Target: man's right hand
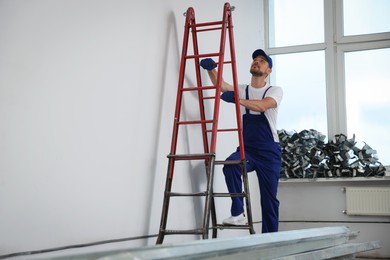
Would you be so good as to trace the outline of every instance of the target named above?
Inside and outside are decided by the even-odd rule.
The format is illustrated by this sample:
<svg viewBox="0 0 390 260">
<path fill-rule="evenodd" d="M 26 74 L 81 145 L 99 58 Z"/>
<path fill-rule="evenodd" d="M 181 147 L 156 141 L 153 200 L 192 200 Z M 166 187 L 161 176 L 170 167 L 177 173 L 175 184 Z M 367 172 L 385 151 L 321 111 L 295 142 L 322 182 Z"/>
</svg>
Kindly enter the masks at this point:
<svg viewBox="0 0 390 260">
<path fill-rule="evenodd" d="M 209 58 L 208 58 L 201 60 L 200 65 L 203 69 L 210 70 L 212 70 L 216 68 L 217 67 L 217 63 L 215 63 L 213 59 Z"/>
</svg>

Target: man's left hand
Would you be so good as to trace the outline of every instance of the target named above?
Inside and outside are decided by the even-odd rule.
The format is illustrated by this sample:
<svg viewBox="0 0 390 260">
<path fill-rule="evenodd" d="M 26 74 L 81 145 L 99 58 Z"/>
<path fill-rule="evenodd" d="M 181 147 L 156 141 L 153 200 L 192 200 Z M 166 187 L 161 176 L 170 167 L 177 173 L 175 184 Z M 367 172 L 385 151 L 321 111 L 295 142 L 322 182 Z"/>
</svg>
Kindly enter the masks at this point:
<svg viewBox="0 0 390 260">
<path fill-rule="evenodd" d="M 235 103 L 234 91 L 227 91 L 225 92 L 221 95 L 221 99 L 225 101 L 225 102 L 234 103 Z"/>
</svg>

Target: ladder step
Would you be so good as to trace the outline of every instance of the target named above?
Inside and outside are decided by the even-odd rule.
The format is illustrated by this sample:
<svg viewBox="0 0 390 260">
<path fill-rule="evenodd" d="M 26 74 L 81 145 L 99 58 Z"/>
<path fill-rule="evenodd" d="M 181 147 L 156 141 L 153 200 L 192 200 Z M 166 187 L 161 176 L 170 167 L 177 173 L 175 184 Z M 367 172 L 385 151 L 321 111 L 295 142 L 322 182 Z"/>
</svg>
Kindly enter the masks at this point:
<svg viewBox="0 0 390 260">
<path fill-rule="evenodd" d="M 222 27 L 211 27 L 213 28 L 201 29 L 197 29 L 196 32 L 202 32 L 209 31 L 218 30 L 222 30 Z"/>
<path fill-rule="evenodd" d="M 183 56 L 187 59 L 194 58 L 203 58 L 212 57 L 216 57 L 221 55 L 221 53 L 206 53 L 206 54 L 190 55 Z"/>
<path fill-rule="evenodd" d="M 215 165 L 228 165 L 236 164 L 240 164 L 244 163 L 240 160 L 225 160 L 221 161 L 215 161 Z"/>
<path fill-rule="evenodd" d="M 203 230 L 201 229 L 191 229 L 189 230 L 163 230 L 162 232 L 166 234 L 167 235 L 184 234 L 197 234 L 201 235 L 203 234 Z"/>
<path fill-rule="evenodd" d="M 247 195 L 247 194 L 243 192 L 244 193 L 212 193 L 212 196 L 215 197 L 246 197 Z"/>
<path fill-rule="evenodd" d="M 213 123 L 216 121 L 212 120 L 197 120 L 193 121 L 180 121 L 176 122 L 176 124 L 181 125 L 194 124 L 209 123 Z"/>
<path fill-rule="evenodd" d="M 218 132 L 225 132 L 238 131 L 238 129 L 236 128 L 230 128 L 228 129 L 217 129 Z M 206 132 L 212 132 L 212 130 L 206 130 Z"/>
<path fill-rule="evenodd" d="M 184 193 L 172 192 L 166 194 L 172 197 L 187 196 L 205 196 L 209 193 L 206 191 L 202 192 L 194 193 Z"/>
<path fill-rule="evenodd" d="M 205 27 L 210 26 L 223 24 L 223 21 L 219 20 L 220 21 L 207 22 L 201 23 L 197 23 L 193 24 L 193 26 L 198 27 Z"/>
<path fill-rule="evenodd" d="M 211 228 L 214 229 L 252 229 L 252 227 L 251 226 L 247 224 L 248 225 L 228 225 L 218 224 L 215 226 Z"/>
<path fill-rule="evenodd" d="M 204 196 L 208 195 L 208 192 L 206 191 L 202 192 L 190 193 L 174 192 L 170 192 L 166 194 L 169 196 L 174 197 L 183 197 L 200 196 Z M 247 194 L 243 192 L 241 193 L 212 193 L 212 196 L 215 197 L 246 197 L 247 195 Z"/>
<path fill-rule="evenodd" d="M 196 91 L 203 90 L 216 89 L 217 87 L 213 85 L 214 86 L 206 86 L 192 87 L 182 88 L 179 90 L 184 91 Z"/>
<path fill-rule="evenodd" d="M 213 96 L 208 96 L 210 97 L 203 97 L 204 100 L 210 99 L 214 99 L 217 97 Z"/>
<path fill-rule="evenodd" d="M 210 157 L 214 157 L 216 155 L 213 153 L 206 153 L 202 154 L 179 154 L 173 155 L 171 154 L 166 157 L 171 158 L 172 158 L 176 160 L 192 160 L 209 159 Z"/>
</svg>

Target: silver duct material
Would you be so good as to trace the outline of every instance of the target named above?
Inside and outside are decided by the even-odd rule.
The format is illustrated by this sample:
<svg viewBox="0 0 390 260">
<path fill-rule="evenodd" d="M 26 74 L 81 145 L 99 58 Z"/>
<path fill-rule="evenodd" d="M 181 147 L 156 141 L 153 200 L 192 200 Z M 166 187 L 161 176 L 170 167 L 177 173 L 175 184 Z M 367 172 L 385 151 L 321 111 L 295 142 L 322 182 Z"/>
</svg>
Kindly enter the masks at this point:
<svg viewBox="0 0 390 260">
<path fill-rule="evenodd" d="M 93 260 L 91 259 L 109 260 L 174 259 L 219 259 L 223 260 L 234 259 L 259 259 L 263 260 L 272 259 L 286 260 L 311 259 L 354 259 L 354 254 L 360 252 L 367 251 L 380 248 L 380 241 L 375 241 L 360 243 L 349 243 L 349 238 L 357 235 L 357 232 L 351 232 L 349 228 L 341 226 L 342 227 L 330 227 L 306 229 L 254 235 L 224 239 L 210 239 L 167 245 L 150 246 L 136 249 L 120 250 L 108 252 L 98 252 L 89 254 L 68 256 L 54 259 Z"/>
<path fill-rule="evenodd" d="M 304 130 L 298 133 L 281 130 L 277 132 L 279 136 L 282 149 L 282 161 L 281 178 L 294 178 L 349 177 L 357 177 L 384 176 L 386 169 L 379 161 L 375 150 L 365 143 L 362 148 L 357 147 L 357 143 L 355 140 L 355 135 L 349 139 L 344 134 L 335 135 L 333 140 L 325 144 L 326 136 L 315 130 Z"/>
</svg>

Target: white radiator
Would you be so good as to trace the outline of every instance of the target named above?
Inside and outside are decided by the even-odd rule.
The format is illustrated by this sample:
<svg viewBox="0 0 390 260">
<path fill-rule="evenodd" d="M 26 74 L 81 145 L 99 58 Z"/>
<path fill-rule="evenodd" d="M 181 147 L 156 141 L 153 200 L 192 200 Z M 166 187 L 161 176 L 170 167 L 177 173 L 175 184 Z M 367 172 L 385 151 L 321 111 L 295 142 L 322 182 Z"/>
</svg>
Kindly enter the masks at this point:
<svg viewBox="0 0 390 260">
<path fill-rule="evenodd" d="M 345 187 L 346 195 L 346 215 L 355 215 L 378 216 L 390 216 L 390 187 Z"/>
</svg>

